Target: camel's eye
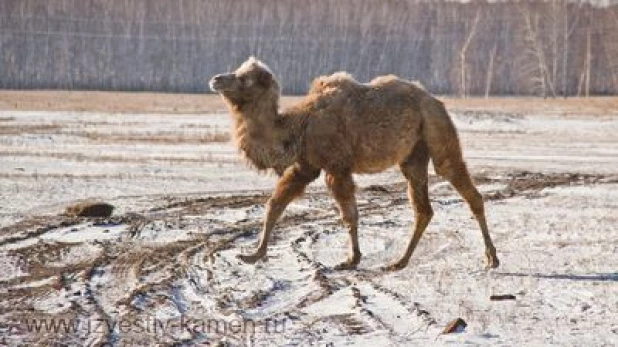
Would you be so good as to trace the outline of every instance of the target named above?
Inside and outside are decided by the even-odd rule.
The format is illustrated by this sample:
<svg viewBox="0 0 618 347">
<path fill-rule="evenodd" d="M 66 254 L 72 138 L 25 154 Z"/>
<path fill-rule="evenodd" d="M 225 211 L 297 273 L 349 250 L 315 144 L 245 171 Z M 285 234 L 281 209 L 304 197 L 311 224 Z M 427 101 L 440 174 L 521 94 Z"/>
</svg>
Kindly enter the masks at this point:
<svg viewBox="0 0 618 347">
<path fill-rule="evenodd" d="M 240 84 L 244 87 L 247 88 L 252 86 L 253 84 L 253 80 L 250 78 L 246 76 L 240 76 L 239 79 Z"/>
</svg>

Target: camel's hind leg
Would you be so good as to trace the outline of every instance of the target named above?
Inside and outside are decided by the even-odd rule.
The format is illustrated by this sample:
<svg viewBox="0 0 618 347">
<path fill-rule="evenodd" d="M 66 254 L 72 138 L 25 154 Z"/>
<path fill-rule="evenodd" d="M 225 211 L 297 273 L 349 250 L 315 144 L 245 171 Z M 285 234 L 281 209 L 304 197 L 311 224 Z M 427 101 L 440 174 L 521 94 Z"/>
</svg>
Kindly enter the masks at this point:
<svg viewBox="0 0 618 347">
<path fill-rule="evenodd" d="M 428 172 L 429 154 L 425 143 L 421 141 L 415 147 L 412 153 L 405 162 L 400 164 L 400 169 L 408 181 L 408 195 L 410 202 L 414 209 L 415 213 L 415 224 L 413 232 L 404 254 L 400 259 L 384 268 L 386 270 L 398 270 L 404 268 L 408 263 L 411 256 L 433 215 L 433 211 L 430 202 L 428 192 Z"/>
<path fill-rule="evenodd" d="M 488 263 L 488 267 L 494 268 L 499 265 L 496 251 L 489 234 L 484 212 L 484 205 L 482 197 L 474 185 L 462 157 L 462 152 L 455 127 L 443 104 L 432 99 L 427 99 L 423 105 L 424 124 L 423 131 L 423 138 L 429 149 L 429 153 L 435 168 L 436 173 L 445 178 L 451 183 L 468 203 L 480 226 L 485 244 Z"/>
<path fill-rule="evenodd" d="M 341 218 L 344 224 L 348 229 L 349 236 L 348 247 L 348 256 L 346 261 L 336 266 L 335 269 L 340 270 L 352 269 L 356 267 L 360 260 L 361 256 L 358 239 L 358 217 L 357 204 L 355 196 L 355 186 L 351 174 L 337 174 L 327 173 L 325 177 L 326 183 L 333 195 L 339 206 Z"/>
<path fill-rule="evenodd" d="M 485 245 L 486 251 L 487 264 L 488 268 L 495 268 L 499 266 L 499 261 L 496 254 L 496 250 L 492 242 L 488 229 L 484 211 L 484 204 L 482 196 L 475 187 L 465 164 L 462 160 L 455 158 L 452 160 L 447 160 L 439 164 L 434 163 L 435 169 L 437 173 L 449 181 L 457 190 L 461 196 L 465 199 L 474 215 L 480 227 Z"/>
<path fill-rule="evenodd" d="M 266 255 L 268 242 L 273 228 L 276 222 L 283 212 L 289 203 L 302 194 L 306 186 L 319 176 L 320 170 L 303 167 L 297 164 L 287 169 L 277 183 L 276 188 L 266 205 L 266 214 L 257 250 L 251 254 L 240 254 L 236 257 L 247 263 L 254 263 L 262 258 Z"/>
</svg>

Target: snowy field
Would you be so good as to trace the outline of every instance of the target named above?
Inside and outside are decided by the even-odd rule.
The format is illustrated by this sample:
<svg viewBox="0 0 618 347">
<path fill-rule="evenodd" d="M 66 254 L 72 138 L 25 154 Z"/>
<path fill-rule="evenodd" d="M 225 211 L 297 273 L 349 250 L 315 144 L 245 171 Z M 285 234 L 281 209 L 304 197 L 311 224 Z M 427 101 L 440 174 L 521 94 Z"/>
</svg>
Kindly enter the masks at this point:
<svg viewBox="0 0 618 347">
<path fill-rule="evenodd" d="M 332 266 L 345 258 L 347 236 L 321 178 L 312 184 L 304 197 L 291 204 L 275 231 L 267 261 L 252 265 L 239 264 L 234 255 L 255 244 L 266 200 L 276 177 L 256 174 L 238 159 L 227 132 L 231 123 L 225 113 L 200 114 L 124 113 L 0 110 L 0 346 L 100 345 L 123 346 L 245 346 L 305 345 L 326 346 L 484 345 L 501 346 L 618 346 L 618 109 L 590 113 L 584 105 L 554 112 L 471 107 L 452 110 L 460 134 L 466 160 L 485 199 L 490 229 L 502 267 L 486 272 L 481 234 L 466 205 L 447 183 L 432 175 L 429 189 L 435 214 L 407 269 L 392 273 L 380 272 L 379 267 L 402 254 L 414 217 L 406 199 L 404 180 L 396 170 L 357 177 L 362 261 L 357 271 L 332 271 Z M 67 205 L 86 199 L 99 199 L 117 206 L 112 217 L 106 220 L 78 219 L 62 215 Z M 469 325 L 459 333 L 441 334 L 447 324 L 460 317 Z M 514 295 L 514 300 L 492 301 L 490 295 Z"/>
</svg>

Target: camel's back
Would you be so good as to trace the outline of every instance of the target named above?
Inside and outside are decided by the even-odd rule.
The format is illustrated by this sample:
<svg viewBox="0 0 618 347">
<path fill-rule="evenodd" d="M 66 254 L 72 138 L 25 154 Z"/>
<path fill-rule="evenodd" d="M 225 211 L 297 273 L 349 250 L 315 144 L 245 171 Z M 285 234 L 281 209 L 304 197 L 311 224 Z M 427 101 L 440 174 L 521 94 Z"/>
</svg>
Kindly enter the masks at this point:
<svg viewBox="0 0 618 347">
<path fill-rule="evenodd" d="M 421 99 L 431 97 L 420 84 L 401 79 L 394 75 L 386 75 L 377 77 L 368 83 L 361 83 L 357 81 L 350 75 L 344 72 L 339 72 L 332 75 L 319 77 L 314 80 L 308 94 L 308 100 L 322 108 L 361 108 L 359 116 L 368 116 L 371 111 L 377 111 L 388 110 L 390 114 L 397 113 L 397 111 L 409 110 L 419 103 Z"/>
<path fill-rule="evenodd" d="M 378 77 L 369 83 L 363 84 L 356 81 L 350 76 L 344 73 L 339 73 L 321 77 L 315 80 L 303 106 L 309 118 L 308 136 L 315 138 L 317 142 L 324 143 L 346 153 L 343 157 L 351 157 L 355 162 L 350 164 L 355 172 L 376 172 L 403 161 L 411 151 L 413 146 L 420 137 L 422 118 L 419 105 L 428 95 L 422 88 L 391 75 Z"/>
</svg>

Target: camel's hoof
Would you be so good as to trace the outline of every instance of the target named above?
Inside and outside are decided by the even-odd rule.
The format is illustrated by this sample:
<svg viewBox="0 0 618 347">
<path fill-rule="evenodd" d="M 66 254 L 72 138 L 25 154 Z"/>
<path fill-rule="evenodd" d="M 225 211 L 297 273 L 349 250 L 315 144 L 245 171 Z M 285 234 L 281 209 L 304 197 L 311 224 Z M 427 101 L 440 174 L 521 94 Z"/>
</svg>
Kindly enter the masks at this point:
<svg viewBox="0 0 618 347">
<path fill-rule="evenodd" d="M 264 255 L 256 254 L 238 254 L 237 257 L 240 260 L 245 263 L 249 264 L 253 264 L 255 263 L 264 257 Z"/>
<path fill-rule="evenodd" d="M 403 262 L 399 261 L 383 267 L 382 266 L 381 270 L 386 272 L 390 272 L 397 271 L 401 270 L 407 266 L 408 262 Z"/>
<path fill-rule="evenodd" d="M 356 269 L 357 265 L 358 265 L 359 261 L 354 261 L 348 260 L 346 261 L 341 263 L 333 267 L 335 268 L 332 269 L 337 270 L 352 270 Z"/>
<path fill-rule="evenodd" d="M 487 260 L 487 269 L 492 269 L 497 268 L 499 267 L 500 263 L 497 257 L 493 257 L 489 256 Z"/>
</svg>

